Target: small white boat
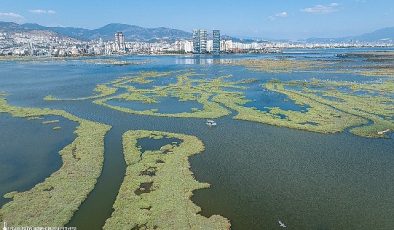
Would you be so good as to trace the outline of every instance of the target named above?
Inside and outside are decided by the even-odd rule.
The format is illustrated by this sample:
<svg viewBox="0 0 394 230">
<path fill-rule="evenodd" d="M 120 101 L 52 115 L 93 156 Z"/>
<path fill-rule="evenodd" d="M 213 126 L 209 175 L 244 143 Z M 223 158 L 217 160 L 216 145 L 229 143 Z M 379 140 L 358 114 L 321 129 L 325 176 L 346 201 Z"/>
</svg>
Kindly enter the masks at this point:
<svg viewBox="0 0 394 230">
<path fill-rule="evenodd" d="M 383 131 L 379 131 L 378 134 L 381 135 L 385 134 L 386 133 L 390 132 L 390 129 L 387 129 Z"/>
<path fill-rule="evenodd" d="M 212 120 L 208 120 L 207 119 L 206 124 L 211 127 L 211 126 L 215 126 L 218 124 L 214 121 Z"/>
<path fill-rule="evenodd" d="M 279 226 L 283 228 L 287 228 L 287 226 L 280 220 L 278 220 Z"/>
</svg>

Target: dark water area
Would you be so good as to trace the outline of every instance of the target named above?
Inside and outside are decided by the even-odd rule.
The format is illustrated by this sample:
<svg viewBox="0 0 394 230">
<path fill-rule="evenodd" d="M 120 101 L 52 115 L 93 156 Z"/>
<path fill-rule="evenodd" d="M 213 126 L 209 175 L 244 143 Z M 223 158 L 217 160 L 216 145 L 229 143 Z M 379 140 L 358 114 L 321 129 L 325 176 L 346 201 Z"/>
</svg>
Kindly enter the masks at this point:
<svg viewBox="0 0 394 230">
<path fill-rule="evenodd" d="M 80 117 L 111 125 L 113 127 L 105 137 L 105 159 L 102 173 L 95 188 L 75 214 L 68 226 L 76 226 L 80 229 L 100 229 L 112 212 L 112 208 L 126 169 L 122 149 L 122 134 L 129 130 L 154 130 L 195 135 L 204 142 L 205 151 L 190 158 L 191 168 L 197 180 L 211 184 L 210 188 L 195 191 L 192 200 L 202 208 L 202 215 L 218 214 L 230 219 L 233 229 L 280 229 L 278 220 L 282 221 L 291 229 L 391 229 L 394 224 L 394 183 L 392 179 L 394 172 L 394 140 L 361 138 L 348 133 L 325 135 L 250 122 L 234 120 L 229 116 L 217 119 L 218 126 L 214 128 L 207 127 L 204 119 L 155 117 L 134 115 L 117 111 L 85 101 L 48 102 L 41 99 L 49 94 L 59 97 L 72 98 L 91 95 L 96 84 L 108 82 L 119 77 L 144 71 L 187 71 L 191 69 L 205 77 L 222 76 L 232 73 L 234 79 L 257 78 L 256 85 L 275 79 L 285 80 L 306 79 L 315 77 L 344 80 L 359 79 L 359 76 L 347 74 L 293 73 L 273 74 L 247 70 L 242 67 L 218 65 L 208 58 L 197 59 L 193 57 L 160 57 L 138 56 L 138 60 L 149 60 L 150 64 L 129 66 L 111 66 L 87 64 L 81 61 L 73 61 L 46 63 L 0 63 L 0 90 L 9 93 L 8 100 L 12 105 L 42 107 L 62 109 Z M 0 114 L 0 135 L 6 137 L 11 134 L 44 146 L 42 140 L 52 146 L 63 147 L 56 140 L 48 139 L 49 133 L 58 133 L 39 121 L 8 118 L 9 128 L 3 129 L 2 120 L 7 118 Z M 10 163 L 6 167 L 28 163 L 35 166 L 34 173 L 42 171 L 37 180 L 27 178 L 25 182 L 9 179 L 19 188 L 27 185 L 26 189 L 48 176 L 59 167 L 42 167 L 48 159 L 25 157 Z M 262 108 L 267 106 L 299 111 L 305 108 L 277 95 L 263 96 L 258 92 L 253 96 L 261 101 Z M 321 55 L 325 58 L 336 58 L 333 50 L 327 53 L 309 54 L 287 54 L 295 57 Z M 139 142 L 142 148 L 153 149 L 168 142 L 159 143 L 148 140 L 146 144 Z M 46 151 L 26 146 L 23 150 L 34 150 L 48 156 L 49 152 L 60 161 L 57 151 Z M 229 55 L 222 58 L 231 59 L 250 58 L 254 55 Z M 49 129 L 43 131 L 43 138 L 34 128 L 30 129 L 31 124 Z M 1 149 L 2 159 L 14 155 Z M 17 124 L 25 129 L 12 129 Z M 0 188 L 6 185 L 1 178 Z M 11 174 L 6 173 L 6 178 L 12 178 Z M 4 150 L 13 148 L 5 145 Z M 134 57 L 124 57 L 125 61 Z M 371 80 L 363 76 L 363 81 Z"/>
<path fill-rule="evenodd" d="M 137 140 L 137 145 L 140 149 L 141 147 L 141 152 L 150 151 L 157 151 L 161 149 L 161 147 L 165 146 L 166 145 L 170 145 L 174 144 L 178 147 L 182 140 L 175 138 L 164 137 L 159 139 L 149 138 L 150 137 L 147 138 L 142 138 Z"/>
<path fill-rule="evenodd" d="M 197 179 L 211 183 L 210 189 L 196 191 L 193 199 L 202 209 L 202 214 L 208 216 L 217 213 L 222 213 L 231 220 L 233 229 L 279 229 L 278 219 L 283 221 L 291 229 L 390 229 L 393 224 L 394 204 L 393 196 L 394 188 L 391 176 L 392 170 L 389 165 L 394 159 L 392 140 L 369 140 L 345 134 L 333 135 L 323 135 L 267 126 L 257 126 L 245 132 L 245 128 L 254 124 L 238 124 L 238 130 L 243 130 L 232 136 L 221 136 L 221 143 L 216 145 L 206 144 L 206 153 L 216 153 L 220 152 L 224 154 L 202 154 L 191 158 L 193 169 L 196 165 L 201 170 L 194 170 Z"/>
<path fill-rule="evenodd" d="M 79 208 L 67 226 L 77 227 L 77 229 L 102 229 L 106 220 L 112 215 L 112 206 L 115 201 L 117 195 L 125 173 L 126 166 L 123 155 L 122 142 L 122 135 L 126 130 L 114 126 L 107 134 L 104 141 L 105 147 L 105 154 L 103 170 L 93 191 L 89 195 Z"/>
<path fill-rule="evenodd" d="M 22 118 L 15 118 L 8 114 L 2 113 L 0 116 L 0 169 L 0 206 L 8 201 L 2 197 L 7 193 L 14 191 L 26 191 L 42 181 L 60 168 L 62 163 L 59 151 L 75 139 L 74 131 L 77 124 L 61 117 L 51 116 L 46 116 L 45 119 L 29 120 Z M 41 123 L 45 121 L 55 120 L 56 119 L 60 121 L 58 123 L 46 124 Z M 61 129 L 53 130 L 56 126 L 61 127 Z"/>
<path fill-rule="evenodd" d="M 307 105 L 301 105 L 297 104 L 286 95 L 271 91 L 264 89 L 260 86 L 256 87 L 249 88 L 245 93 L 246 99 L 251 100 L 243 106 L 249 107 L 253 107 L 259 110 L 268 112 L 272 107 L 279 107 L 280 109 L 287 110 L 305 112 L 310 107 Z"/>
</svg>

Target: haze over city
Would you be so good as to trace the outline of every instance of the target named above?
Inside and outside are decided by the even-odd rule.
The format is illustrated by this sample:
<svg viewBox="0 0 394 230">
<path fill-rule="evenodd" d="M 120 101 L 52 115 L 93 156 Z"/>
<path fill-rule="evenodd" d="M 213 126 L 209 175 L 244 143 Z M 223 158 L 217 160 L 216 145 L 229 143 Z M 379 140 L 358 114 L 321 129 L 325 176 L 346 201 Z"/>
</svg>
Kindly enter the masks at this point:
<svg viewBox="0 0 394 230">
<path fill-rule="evenodd" d="M 129 24 L 147 27 L 167 27 L 189 31 L 194 28 L 221 29 L 222 33 L 243 38 L 286 39 L 303 39 L 313 37 L 336 37 L 356 35 L 369 32 L 386 27 L 393 26 L 394 18 L 394 2 L 389 0 L 373 1 L 369 0 L 293 1 L 255 1 L 251 0 L 239 2 L 229 1 L 210 1 L 206 0 L 187 2 L 178 0 L 162 1 L 130 1 L 122 0 L 114 2 L 100 1 L 57 1 L 45 0 L 39 1 L 3 0 L 0 9 L 0 21 L 10 21 L 20 23 L 36 23 L 47 26 L 67 26 L 87 28 L 91 29 L 100 27 L 112 22 Z"/>
</svg>

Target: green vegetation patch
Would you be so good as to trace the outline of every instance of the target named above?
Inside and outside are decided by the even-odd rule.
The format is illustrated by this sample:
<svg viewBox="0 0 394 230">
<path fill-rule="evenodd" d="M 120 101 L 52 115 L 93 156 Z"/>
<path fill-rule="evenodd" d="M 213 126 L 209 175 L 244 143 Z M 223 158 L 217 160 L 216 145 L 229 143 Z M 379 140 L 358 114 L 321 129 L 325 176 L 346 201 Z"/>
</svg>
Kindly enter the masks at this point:
<svg viewBox="0 0 394 230">
<path fill-rule="evenodd" d="M 367 76 L 392 77 L 394 77 L 394 61 L 393 63 L 384 65 L 371 66 L 362 68 L 360 71 L 358 71 L 360 75 Z"/>
<path fill-rule="evenodd" d="M 77 98 L 61 99 L 54 97 L 56 96 L 50 95 L 44 97 L 44 100 L 49 101 L 67 101 L 65 100 L 72 101 L 77 101 L 84 100 L 95 99 L 104 97 L 109 96 L 116 93 L 117 92 L 117 88 L 110 87 L 104 84 L 99 84 L 94 88 L 95 95 L 91 96 Z"/>
<path fill-rule="evenodd" d="M 307 121 L 318 123 L 321 127 L 321 121 L 317 118 L 322 117 L 329 122 L 333 122 L 332 125 L 336 126 L 342 130 L 349 128 L 352 133 L 360 136 L 369 137 L 383 137 L 389 132 L 394 130 L 394 98 L 386 95 L 392 93 L 392 81 L 383 82 L 379 84 L 378 83 L 371 85 L 361 83 L 349 82 L 321 81 L 313 80 L 309 82 L 301 81 L 282 82 L 276 81 L 272 81 L 264 85 L 267 89 L 286 94 L 289 98 L 299 102 L 305 103 L 311 106 L 307 113 L 302 113 L 303 116 L 307 116 L 311 111 L 315 111 L 313 117 L 308 117 Z M 293 115 L 300 117 L 301 113 L 276 109 L 273 111 L 289 116 L 288 120 L 292 123 L 295 121 L 299 124 L 299 121 L 293 119 Z M 376 93 L 376 96 L 370 95 L 357 95 L 353 93 L 360 90 L 365 90 L 370 93 Z M 303 91 L 292 90 L 284 87 L 286 86 L 296 86 L 303 86 Z M 338 88 L 346 86 L 352 91 L 346 92 L 341 92 Z M 316 87 L 321 88 L 325 90 L 317 90 Z M 337 100 L 330 99 L 335 97 Z"/>
<path fill-rule="evenodd" d="M 343 58 L 341 67 L 341 71 L 337 72 L 350 73 L 350 74 L 355 73 L 364 76 L 390 77 L 394 77 L 394 51 L 371 51 L 369 52 L 358 52 L 342 54 L 338 55 L 339 57 Z M 362 59 L 362 61 L 359 60 Z"/>
<path fill-rule="evenodd" d="M 343 58 L 343 60 L 331 61 L 303 60 L 281 59 L 257 59 L 231 60 L 224 63 L 230 65 L 243 66 L 252 70 L 273 73 L 300 72 L 319 72 L 334 73 L 357 74 L 363 76 L 394 77 L 394 52 L 365 52 L 363 53 L 353 53 L 338 55 Z M 363 58 L 363 61 L 360 61 L 359 58 Z"/>
<path fill-rule="evenodd" d="M 291 81 L 287 82 L 273 81 L 266 83 L 263 87 L 267 90 L 286 95 L 289 99 L 300 105 L 308 105 L 307 111 L 299 111 L 285 110 L 278 107 L 270 107 L 266 112 L 244 105 L 249 102 L 244 93 L 248 84 L 254 84 L 256 79 L 245 79 L 237 81 L 231 81 L 231 75 L 214 78 L 205 78 L 193 72 L 143 72 L 135 76 L 125 76 L 103 84 L 117 92 L 121 91 L 121 94 L 103 94 L 95 99 L 94 103 L 116 110 L 132 114 L 168 117 L 193 118 L 218 118 L 230 114 L 230 110 L 236 111 L 235 119 L 251 121 L 284 127 L 323 133 L 337 133 L 348 129 L 354 134 L 366 137 L 386 137 L 393 129 L 392 125 L 393 113 L 393 103 L 394 82 L 389 78 L 379 81 L 363 83 L 340 81 L 324 81 L 313 79 L 306 81 Z M 277 71 L 305 71 L 325 67 L 324 71 L 331 71 L 331 63 L 325 63 L 310 61 L 284 60 L 243 60 L 235 63 L 270 72 Z M 190 108 L 190 112 L 172 113 L 161 113 L 155 106 L 163 98 L 176 98 L 180 102 L 188 101 L 201 103 L 202 108 Z M 124 106 L 128 102 L 138 102 L 152 105 L 152 109 L 144 110 L 139 110 Z M 155 85 L 156 80 L 161 80 L 171 76 L 176 80 L 164 85 Z M 110 103 L 112 100 L 122 102 L 122 105 Z M 342 92 L 340 88 L 346 88 L 350 92 Z M 139 83 L 145 87 L 138 87 Z"/>
<path fill-rule="evenodd" d="M 0 222 L 6 221 L 11 226 L 63 226 L 70 220 L 73 214 L 93 189 L 101 172 L 104 158 L 104 136 L 111 127 L 103 124 L 82 119 L 64 111 L 59 110 L 16 107 L 8 104 L 3 96 L 0 100 L 0 113 L 8 113 L 15 117 L 30 118 L 35 118 L 50 115 L 61 116 L 65 118 L 80 123 L 75 132 L 77 136 L 74 141 L 59 152 L 62 158 L 63 164 L 61 168 L 55 172 L 43 182 L 36 185 L 28 191 L 22 192 L 11 192 L 4 196 L 13 200 L 4 205 L 0 210 Z"/>
<path fill-rule="evenodd" d="M 234 91 L 238 90 L 247 89 L 242 85 L 251 83 L 254 79 L 233 82 L 226 80 L 232 76 L 223 76 L 213 79 L 208 79 L 194 78 L 200 75 L 193 72 L 155 72 L 142 72 L 137 75 L 124 76 L 107 83 L 97 85 L 94 95 L 86 97 L 71 99 L 57 99 L 50 95 L 44 98 L 46 100 L 79 100 L 94 99 L 94 103 L 120 111 L 133 114 L 166 117 L 191 118 L 216 118 L 231 114 L 230 112 L 218 102 L 211 99 L 217 95 L 238 97 L 242 93 Z M 108 101 L 114 100 L 118 100 L 134 102 L 141 102 L 147 104 L 155 104 L 160 103 L 160 98 L 171 97 L 176 98 L 181 102 L 197 102 L 202 105 L 203 109 L 194 108 L 190 108 L 191 112 L 169 113 L 160 113 L 157 109 L 143 110 L 142 111 L 129 108 L 108 103 Z M 156 80 L 170 77 L 175 74 L 176 82 L 165 85 L 139 88 L 131 84 L 151 84 Z M 225 91 L 231 89 L 235 90 L 231 92 Z M 124 92 L 120 94 L 115 94 L 120 91 Z"/>
<path fill-rule="evenodd" d="M 230 60 L 225 64 L 233 65 L 244 66 L 248 68 L 248 69 L 267 72 L 274 73 L 292 72 L 305 71 L 321 69 L 321 68 L 326 67 L 327 63 L 320 61 L 293 60 L 287 59 L 282 59 L 278 60 L 272 59 L 247 59 L 245 60 Z"/>
<path fill-rule="evenodd" d="M 138 130 L 136 131 L 128 131 L 123 136 L 123 141 L 124 155 L 127 166 L 125 177 L 113 207 L 114 210 L 111 217 L 105 223 L 104 229 L 230 229 L 230 222 L 224 217 L 217 215 L 207 218 L 198 214 L 202 210 L 190 200 L 194 190 L 210 187 L 205 183 L 201 183 L 196 181 L 190 169 L 190 165 L 187 158 L 204 150 L 204 145 L 197 137 L 187 135 L 153 131 L 148 131 Z M 178 145 L 173 143 L 163 146 L 160 150 L 152 151 L 148 150 L 143 152 L 137 145 L 138 139 L 145 138 L 160 139 L 165 137 L 181 139 L 181 143 Z"/>
<path fill-rule="evenodd" d="M 369 121 L 362 118 L 336 110 L 336 109 L 328 105 L 324 105 L 306 97 L 283 90 L 274 89 L 271 84 L 266 84 L 267 89 L 288 95 L 289 98 L 300 104 L 306 104 L 310 106 L 306 112 L 283 110 L 277 107 L 271 108 L 268 112 L 262 111 L 252 107 L 245 107 L 244 104 L 248 101 L 242 96 L 235 99 L 227 96 L 216 96 L 213 100 L 220 102 L 226 106 L 238 112 L 238 114 L 233 118 L 237 119 L 257 122 L 284 127 L 323 133 L 334 133 L 342 131 L 347 127 L 365 124 Z M 285 115 L 285 118 L 280 117 Z"/>
<path fill-rule="evenodd" d="M 134 114 L 168 117 L 180 117 L 187 118 L 191 117 L 196 118 L 216 118 L 230 114 L 229 111 L 218 103 L 211 100 L 212 97 L 219 94 L 229 94 L 223 88 L 229 88 L 240 89 L 244 87 L 239 86 L 239 82 L 229 82 L 224 80 L 230 76 L 224 76 L 214 79 L 196 79 L 192 77 L 199 76 L 192 72 L 183 73 L 176 76 L 176 83 L 170 84 L 163 86 L 154 86 L 150 88 L 141 89 L 128 84 L 132 83 L 147 84 L 152 83 L 155 78 L 168 77 L 169 73 L 146 72 L 139 75 L 140 76 L 124 77 L 111 82 L 111 87 L 115 87 L 124 89 L 128 92 L 121 94 L 95 100 L 94 103 L 108 107 L 112 109 Z M 128 108 L 107 103 L 109 101 L 115 99 L 120 99 L 126 101 L 131 101 L 142 102 L 148 104 L 152 104 L 159 103 L 159 99 L 164 97 L 174 97 L 181 101 L 195 101 L 199 103 L 203 106 L 203 109 L 191 108 L 191 112 L 173 113 L 161 113 L 154 109 L 141 111 L 135 110 Z"/>
<path fill-rule="evenodd" d="M 314 79 L 307 81 L 295 81 L 285 82 L 273 81 L 266 83 L 263 88 L 286 95 L 297 104 L 310 106 L 306 112 L 284 110 L 278 107 L 269 108 L 268 112 L 261 111 L 243 106 L 246 102 L 242 95 L 232 95 L 236 97 L 216 95 L 213 100 L 237 111 L 236 119 L 254 121 L 273 125 L 324 133 L 333 133 L 343 131 L 349 128 L 351 132 L 357 135 L 367 137 L 383 137 L 394 130 L 393 123 L 394 108 L 393 103 L 394 82 L 388 78 L 380 82 L 368 83 L 363 83 L 339 81 L 321 81 Z M 285 59 L 281 60 L 264 59 L 242 60 L 232 61 L 228 64 L 244 66 L 253 70 L 275 73 L 277 72 L 316 71 L 330 73 L 348 73 L 369 76 L 377 76 L 394 77 L 393 58 L 393 52 L 367 52 L 343 55 L 344 60 L 335 62 L 292 60 Z M 292 86 L 300 87 L 304 90 L 290 90 Z M 343 92 L 339 88 L 348 88 L 350 92 Z M 362 62 L 350 58 L 365 58 Z M 317 90 L 320 86 L 325 91 Z"/>
</svg>

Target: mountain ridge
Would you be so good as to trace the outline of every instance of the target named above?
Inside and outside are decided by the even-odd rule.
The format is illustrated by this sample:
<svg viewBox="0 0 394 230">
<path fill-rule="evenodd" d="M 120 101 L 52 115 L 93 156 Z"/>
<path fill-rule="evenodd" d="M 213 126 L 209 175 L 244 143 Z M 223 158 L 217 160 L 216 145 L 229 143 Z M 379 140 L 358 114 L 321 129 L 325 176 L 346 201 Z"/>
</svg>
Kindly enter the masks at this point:
<svg viewBox="0 0 394 230">
<path fill-rule="evenodd" d="M 26 32 L 35 30 L 44 31 L 51 31 L 60 35 L 86 41 L 102 38 L 104 40 L 113 40 L 115 32 L 123 32 L 127 40 L 138 41 L 146 41 L 154 39 L 176 40 L 177 39 L 188 39 L 192 37 L 191 33 L 180 30 L 163 27 L 151 28 L 146 28 L 138 26 L 118 23 L 111 23 L 96 29 L 88 29 L 73 27 L 47 27 L 32 23 L 19 24 L 12 22 L 0 22 L 0 32 Z"/>
<path fill-rule="evenodd" d="M 310 42 L 346 42 L 355 41 L 372 42 L 385 41 L 389 41 L 394 42 L 394 27 L 386 27 L 381 29 L 380 29 L 367 33 L 366 33 L 359 35 L 353 36 L 349 36 L 337 38 L 312 38 L 306 39 L 303 41 Z"/>
<path fill-rule="evenodd" d="M 96 29 L 89 29 L 74 27 L 48 27 L 33 23 L 18 24 L 13 22 L 0 22 L 0 32 L 26 32 L 35 30 L 42 31 L 48 31 L 53 32 L 59 35 L 85 41 L 94 40 L 101 38 L 106 41 L 114 39 L 115 32 L 123 32 L 127 41 L 143 41 L 168 40 L 191 39 L 192 33 L 177 29 L 165 27 L 147 28 L 139 26 L 120 23 L 111 23 Z M 394 42 L 394 27 L 388 27 L 379 29 L 369 33 L 365 33 L 357 36 L 350 36 L 338 38 L 309 38 L 299 41 L 308 42 L 340 42 L 361 41 L 366 42 L 383 41 Z M 227 39 L 232 39 L 236 41 L 242 41 L 241 39 L 223 35 L 225 36 L 221 36 Z"/>
</svg>

